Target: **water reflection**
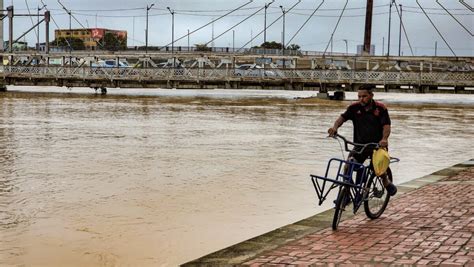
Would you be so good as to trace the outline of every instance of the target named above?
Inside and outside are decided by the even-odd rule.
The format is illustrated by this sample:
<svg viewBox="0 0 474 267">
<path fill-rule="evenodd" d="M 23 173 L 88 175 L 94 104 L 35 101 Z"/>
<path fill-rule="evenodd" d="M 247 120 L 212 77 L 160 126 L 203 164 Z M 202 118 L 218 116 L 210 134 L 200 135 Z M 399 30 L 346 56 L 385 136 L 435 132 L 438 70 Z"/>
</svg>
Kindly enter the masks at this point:
<svg viewBox="0 0 474 267">
<path fill-rule="evenodd" d="M 308 173 L 322 173 L 328 158 L 341 155 L 336 141 L 325 138 L 327 129 L 348 103 L 294 98 L 313 94 L 313 92 L 265 92 L 221 90 L 211 91 L 110 91 L 111 95 L 101 96 L 74 93 L 58 94 L 8 92 L 0 95 L 1 108 L 0 127 L 0 212 L 3 222 L 13 222 L 0 227 L 1 242 L 0 257 L 6 264 L 45 265 L 124 265 L 155 266 L 159 264 L 175 265 L 311 215 L 330 206 L 317 207 Z M 387 101 L 394 124 L 390 151 L 403 161 L 393 168 L 397 182 L 407 181 L 473 157 L 473 145 L 474 99 L 469 96 L 448 96 L 446 101 L 432 102 L 432 96 L 416 95 L 376 94 Z M 350 136 L 352 127 L 344 126 L 340 133 Z"/>
</svg>

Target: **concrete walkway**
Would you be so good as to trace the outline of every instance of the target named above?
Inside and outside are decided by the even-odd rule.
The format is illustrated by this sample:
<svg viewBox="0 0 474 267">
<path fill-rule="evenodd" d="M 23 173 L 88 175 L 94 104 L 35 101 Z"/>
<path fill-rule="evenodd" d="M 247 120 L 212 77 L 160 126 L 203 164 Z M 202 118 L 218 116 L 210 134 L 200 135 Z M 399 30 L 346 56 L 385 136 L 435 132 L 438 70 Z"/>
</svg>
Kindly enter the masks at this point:
<svg viewBox="0 0 474 267">
<path fill-rule="evenodd" d="M 360 265 L 430 265 L 453 266 L 474 266 L 474 159 L 397 186 L 398 194 L 390 201 L 389 206 L 380 219 L 369 220 L 361 209 L 355 217 L 350 211 L 346 213 L 336 232 L 331 229 L 333 209 L 224 249 L 185 264 L 183 266 L 248 265 L 254 266 L 283 265 L 345 265 L 349 266 Z"/>
</svg>

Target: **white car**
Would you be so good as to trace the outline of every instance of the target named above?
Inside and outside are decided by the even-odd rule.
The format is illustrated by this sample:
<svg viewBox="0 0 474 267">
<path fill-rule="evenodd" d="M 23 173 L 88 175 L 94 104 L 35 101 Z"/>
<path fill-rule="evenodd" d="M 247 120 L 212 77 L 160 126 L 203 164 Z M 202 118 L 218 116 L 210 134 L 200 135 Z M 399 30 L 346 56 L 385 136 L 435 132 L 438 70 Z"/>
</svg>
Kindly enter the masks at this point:
<svg viewBox="0 0 474 267">
<path fill-rule="evenodd" d="M 277 76 L 275 72 L 274 71 L 265 69 L 258 65 L 254 64 L 242 64 L 237 68 L 235 69 L 234 74 L 237 76 L 258 77 L 275 77 Z"/>
<path fill-rule="evenodd" d="M 119 61 L 117 67 L 117 61 L 115 60 L 100 60 L 96 63 L 92 63 L 92 67 L 97 67 L 114 68 L 118 68 L 116 67 L 123 68 L 128 68 L 130 67 L 127 62 L 123 61 Z"/>
</svg>

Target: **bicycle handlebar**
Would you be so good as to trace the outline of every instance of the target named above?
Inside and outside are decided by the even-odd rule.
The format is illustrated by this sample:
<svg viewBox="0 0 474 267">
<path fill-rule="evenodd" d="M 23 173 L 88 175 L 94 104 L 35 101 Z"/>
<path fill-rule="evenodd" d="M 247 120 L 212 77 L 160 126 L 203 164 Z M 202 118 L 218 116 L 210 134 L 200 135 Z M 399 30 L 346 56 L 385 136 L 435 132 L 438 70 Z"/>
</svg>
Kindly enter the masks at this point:
<svg viewBox="0 0 474 267">
<path fill-rule="evenodd" d="M 370 146 L 374 146 L 375 149 L 377 149 L 381 146 L 377 143 L 370 143 L 362 144 L 351 142 L 341 135 L 337 134 L 334 134 L 336 135 L 332 138 L 339 138 L 343 140 L 344 141 L 345 151 L 348 152 L 353 152 L 357 154 L 361 154 L 366 148 Z M 352 150 L 350 148 L 349 150 L 348 144 L 354 146 Z M 356 147 L 360 147 L 361 149 L 359 150 L 355 149 Z"/>
</svg>

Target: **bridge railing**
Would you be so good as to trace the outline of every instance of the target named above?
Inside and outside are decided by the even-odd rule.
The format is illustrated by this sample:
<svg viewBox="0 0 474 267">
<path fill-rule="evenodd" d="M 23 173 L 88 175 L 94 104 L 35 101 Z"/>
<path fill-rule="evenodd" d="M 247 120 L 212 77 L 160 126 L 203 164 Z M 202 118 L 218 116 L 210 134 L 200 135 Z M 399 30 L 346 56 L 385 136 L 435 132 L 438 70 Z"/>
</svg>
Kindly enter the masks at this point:
<svg viewBox="0 0 474 267">
<path fill-rule="evenodd" d="M 148 80 L 157 81 L 170 80 L 193 81 L 275 81 L 335 83 L 357 83 L 390 84 L 437 85 L 453 85 L 474 86 L 474 72 L 414 72 L 392 71 L 362 71 L 340 70 L 309 70 L 287 69 L 260 69 L 256 72 L 238 73 L 232 69 L 211 69 L 161 68 L 115 68 L 83 67 L 75 68 L 60 66 L 1 66 L 0 75 L 4 77 L 17 78 L 38 78 L 97 80 L 134 80 L 141 81 Z"/>
</svg>

